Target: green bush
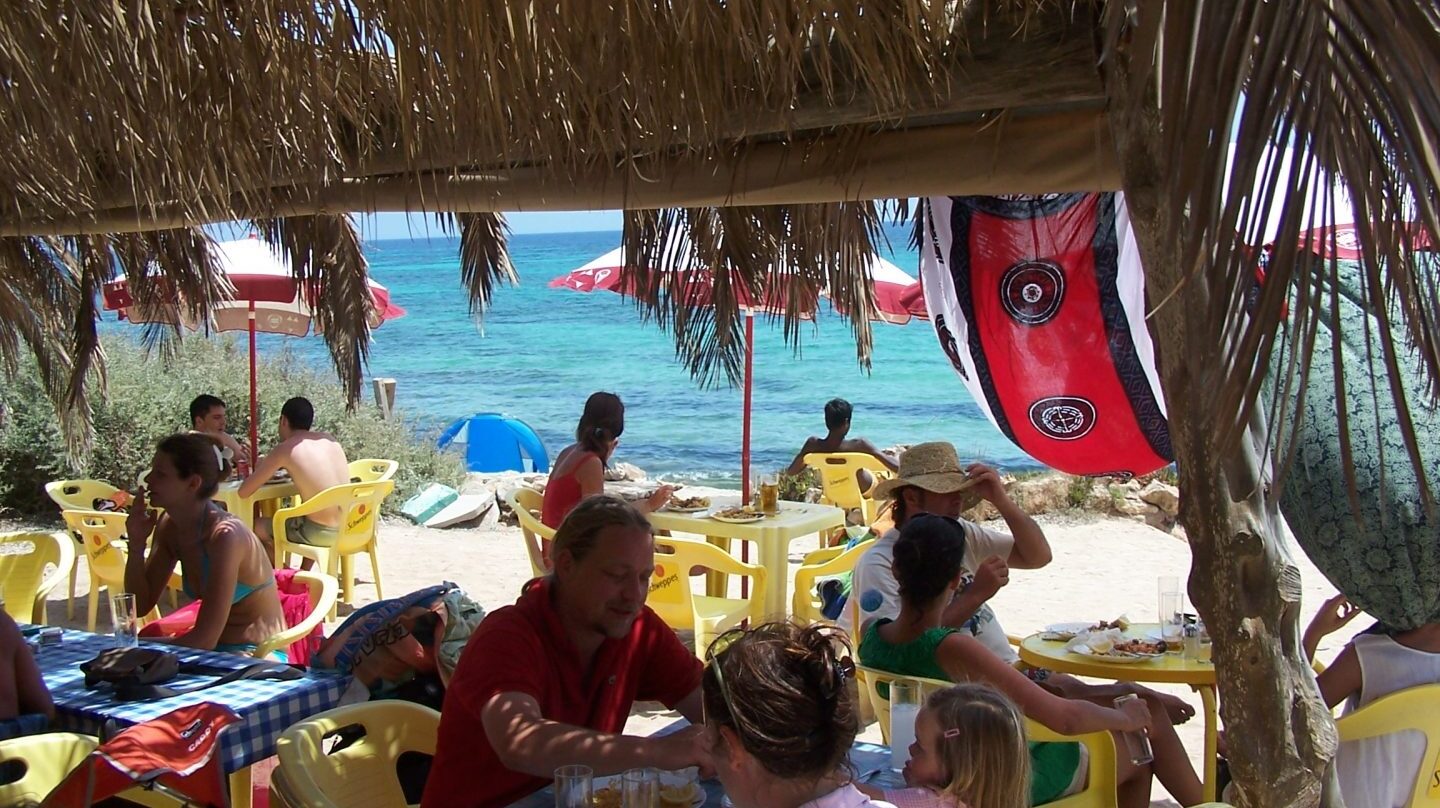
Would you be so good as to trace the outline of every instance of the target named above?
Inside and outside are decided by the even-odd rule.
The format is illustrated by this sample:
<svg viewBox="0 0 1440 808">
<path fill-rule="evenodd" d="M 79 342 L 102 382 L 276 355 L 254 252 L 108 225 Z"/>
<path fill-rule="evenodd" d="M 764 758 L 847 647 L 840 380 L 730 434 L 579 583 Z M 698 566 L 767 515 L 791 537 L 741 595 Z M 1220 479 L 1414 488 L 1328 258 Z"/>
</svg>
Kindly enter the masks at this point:
<svg viewBox="0 0 1440 808">
<path fill-rule="evenodd" d="M 1067 490 L 1067 502 L 1070 507 L 1075 508 L 1082 507 L 1089 497 L 1092 487 L 1092 478 L 1081 476 L 1071 476 Z"/>
<path fill-rule="evenodd" d="M 45 482 L 66 478 L 95 478 L 128 488 L 151 463 L 155 445 L 165 436 L 189 428 L 188 406 L 193 397 L 206 391 L 227 401 L 228 429 L 242 443 L 249 440 L 248 357 L 243 343 L 231 337 L 185 339 L 170 359 L 149 355 L 132 339 L 110 336 L 103 339 L 108 380 L 105 391 L 92 396 L 94 433 L 91 450 L 83 458 L 68 458 L 52 405 L 44 396 L 31 368 L 24 368 L 0 391 L 0 504 L 7 513 L 19 516 L 52 515 L 55 509 L 43 492 Z M 351 459 L 384 458 L 399 461 L 395 492 L 386 502 L 384 511 L 392 513 L 425 482 L 459 485 L 464 473 L 458 457 L 436 452 L 432 435 L 420 435 L 402 414 L 387 422 L 371 404 L 347 412 L 342 390 L 332 374 L 308 366 L 287 350 L 272 358 L 262 357 L 257 370 L 260 451 L 279 440 L 276 432 L 280 408 L 286 399 L 300 394 L 310 399 L 316 407 L 316 428 L 334 433 Z"/>
</svg>

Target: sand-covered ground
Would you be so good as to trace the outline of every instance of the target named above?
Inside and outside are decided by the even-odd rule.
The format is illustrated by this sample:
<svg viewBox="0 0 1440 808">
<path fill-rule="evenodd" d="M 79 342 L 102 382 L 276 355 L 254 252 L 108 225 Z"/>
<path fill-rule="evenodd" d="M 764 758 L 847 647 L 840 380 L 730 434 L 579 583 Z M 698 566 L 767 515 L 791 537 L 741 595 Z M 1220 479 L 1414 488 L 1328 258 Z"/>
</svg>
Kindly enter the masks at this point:
<svg viewBox="0 0 1440 808">
<path fill-rule="evenodd" d="M 1064 512 L 1039 518 L 1054 549 L 1054 561 L 1043 570 L 1012 572 L 1011 582 L 992 602 L 1007 631 L 1027 635 L 1052 622 L 1109 619 L 1123 614 L 1138 622 L 1155 621 L 1157 576 L 1172 575 L 1185 579 L 1189 570 L 1189 550 L 1183 540 L 1134 521 Z M 490 529 L 429 529 L 390 519 L 381 528 L 381 570 L 386 593 L 393 597 L 443 580 L 456 582 L 489 611 L 512 602 L 531 573 L 518 528 L 501 525 Z M 1302 571 L 1304 586 L 1303 618 L 1306 622 L 1335 589 L 1296 548 L 1295 558 Z M 82 572 L 75 620 L 65 620 L 64 594 L 56 590 L 48 611 L 53 621 L 83 628 L 85 580 Z M 638 705 L 629 725 L 632 732 L 645 732 L 674 718 L 653 705 Z M 1181 735 L 1198 768 L 1204 729 L 1199 716 L 1181 728 Z M 1328 662 L 1354 632 L 1368 624 L 1363 619 L 1353 622 L 1346 632 L 1331 637 L 1322 645 L 1320 657 Z M 355 563 L 362 582 L 357 591 L 360 604 L 376 599 L 370 571 L 363 557 Z M 791 547 L 791 572 L 803 553 L 817 547 L 814 538 L 797 540 Z M 1200 710 L 1200 698 L 1183 687 L 1170 687 L 1170 691 L 1187 698 Z M 1164 790 L 1157 785 L 1154 796 L 1164 806 Z M 866 735 L 878 739 L 878 731 L 872 724 Z M 108 614 L 102 606 L 102 624 Z"/>
</svg>

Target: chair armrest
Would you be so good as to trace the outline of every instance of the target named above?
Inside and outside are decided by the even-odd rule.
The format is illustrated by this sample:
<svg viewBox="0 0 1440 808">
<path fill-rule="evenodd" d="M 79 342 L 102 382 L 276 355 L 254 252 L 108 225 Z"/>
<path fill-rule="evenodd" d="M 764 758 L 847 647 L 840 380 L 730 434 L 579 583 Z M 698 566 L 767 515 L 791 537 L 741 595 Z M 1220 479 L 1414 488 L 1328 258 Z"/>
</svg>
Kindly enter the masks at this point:
<svg viewBox="0 0 1440 808">
<path fill-rule="evenodd" d="M 288 648 L 292 644 L 307 637 L 317 626 L 321 625 L 333 607 L 338 596 L 339 586 L 338 581 L 333 577 L 325 574 L 304 572 L 297 572 L 295 577 L 296 581 L 318 581 L 321 588 L 320 594 L 306 618 L 295 625 L 274 635 L 258 645 L 252 656 L 259 658 L 264 658 L 276 650 Z"/>
</svg>

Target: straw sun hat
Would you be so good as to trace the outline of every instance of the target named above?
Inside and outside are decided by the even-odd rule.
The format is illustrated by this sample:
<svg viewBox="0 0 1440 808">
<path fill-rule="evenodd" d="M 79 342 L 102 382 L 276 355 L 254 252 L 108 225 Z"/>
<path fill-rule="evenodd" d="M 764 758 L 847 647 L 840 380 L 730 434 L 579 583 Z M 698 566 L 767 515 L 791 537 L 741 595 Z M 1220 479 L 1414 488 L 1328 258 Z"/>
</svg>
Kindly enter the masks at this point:
<svg viewBox="0 0 1440 808">
<path fill-rule="evenodd" d="M 946 494 L 964 490 L 971 487 L 976 481 L 968 476 L 961 465 L 955 449 L 949 442 L 931 442 L 913 445 L 900 457 L 899 470 L 896 477 L 879 483 L 872 494 L 877 499 L 893 499 L 897 490 L 907 486 L 915 486 L 935 493 Z"/>
</svg>

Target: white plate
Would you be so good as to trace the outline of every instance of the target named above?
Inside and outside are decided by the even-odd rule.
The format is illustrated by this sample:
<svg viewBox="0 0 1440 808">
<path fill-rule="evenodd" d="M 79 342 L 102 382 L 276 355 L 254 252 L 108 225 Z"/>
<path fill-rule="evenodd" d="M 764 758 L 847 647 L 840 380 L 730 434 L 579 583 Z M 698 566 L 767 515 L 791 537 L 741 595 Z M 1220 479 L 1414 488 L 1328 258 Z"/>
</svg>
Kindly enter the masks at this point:
<svg viewBox="0 0 1440 808">
<path fill-rule="evenodd" d="M 613 786 L 618 794 L 622 775 L 611 775 L 609 776 L 595 777 L 592 781 L 592 793 L 598 792 L 606 787 Z M 678 785 L 687 781 L 686 776 L 681 772 L 661 771 L 660 778 L 662 786 L 669 786 Z M 694 788 L 690 805 L 694 808 L 702 808 L 706 799 L 705 791 L 696 780 L 687 780 L 693 784 Z"/>
<path fill-rule="evenodd" d="M 1097 659 L 1116 664 L 1133 664 L 1150 661 L 1164 657 L 1164 653 L 1151 655 L 1137 654 L 1127 654 L 1119 655 L 1111 653 L 1100 654 L 1092 650 L 1087 646 L 1072 647 L 1065 649 L 1070 653 L 1081 656 Z"/>
<path fill-rule="evenodd" d="M 678 513 L 695 513 L 708 510 L 713 506 L 710 504 L 688 507 L 675 506 L 667 503 L 661 510 Z"/>
<path fill-rule="evenodd" d="M 1046 625 L 1041 635 L 1055 635 L 1043 637 L 1047 639 L 1055 639 L 1067 641 L 1080 634 L 1087 632 L 1093 624 L 1086 622 L 1064 622 Z"/>
<path fill-rule="evenodd" d="M 738 517 L 723 516 L 715 512 L 707 513 L 708 518 L 725 523 L 742 524 L 757 522 L 766 518 L 765 514 L 756 514 Z"/>
</svg>

